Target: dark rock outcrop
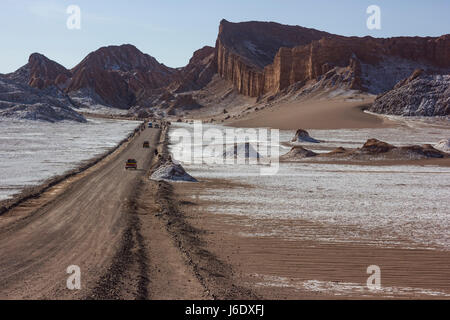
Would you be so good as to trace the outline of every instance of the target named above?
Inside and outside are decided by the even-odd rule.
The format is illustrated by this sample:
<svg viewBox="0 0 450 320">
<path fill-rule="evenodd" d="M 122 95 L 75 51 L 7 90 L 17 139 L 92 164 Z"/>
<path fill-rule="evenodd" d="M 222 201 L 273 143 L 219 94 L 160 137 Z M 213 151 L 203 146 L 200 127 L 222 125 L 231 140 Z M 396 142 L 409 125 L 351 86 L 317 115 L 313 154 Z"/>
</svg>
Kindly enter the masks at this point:
<svg viewBox="0 0 450 320">
<path fill-rule="evenodd" d="M 401 81 L 391 90 L 377 97 L 369 109 L 370 111 L 378 113 L 407 116 L 446 116 L 450 115 L 450 74 L 446 75 L 426 75 L 423 70 L 416 70 L 410 77 Z"/>
<path fill-rule="evenodd" d="M 214 58 L 215 54 L 215 48 L 206 46 L 194 52 L 194 53 L 188 64 L 184 67 L 179 69 L 176 75 L 174 75 L 174 79 L 169 88 L 172 92 L 177 93 L 198 90 L 204 87 L 209 83 L 216 72 L 216 66 Z"/>
<path fill-rule="evenodd" d="M 392 145 L 382 141 L 375 139 L 371 138 L 373 139 L 368 139 L 364 144 L 359 150 L 363 153 L 372 154 L 376 154 L 385 153 L 395 148 L 396 147 Z"/>
<path fill-rule="evenodd" d="M 6 77 L 0 76 L 0 117 L 7 118 L 38 120 L 53 122 L 68 120 L 80 122 L 87 122 L 83 116 L 72 109 L 72 105 L 68 98 L 53 86 L 46 89 L 42 90 L 31 87 L 27 84 L 16 82 Z"/>
<path fill-rule="evenodd" d="M 298 129 L 295 135 L 291 141 L 292 142 L 307 142 L 316 143 L 320 143 L 320 141 L 311 137 L 307 131 L 302 129 Z"/>
<path fill-rule="evenodd" d="M 281 156 L 280 155 L 280 160 L 285 161 L 292 161 L 299 160 L 304 158 L 308 158 L 317 156 L 317 153 L 314 152 L 310 150 L 304 148 L 300 146 L 294 146 L 289 152 Z"/>
<path fill-rule="evenodd" d="M 449 157 L 446 153 L 436 149 L 432 146 L 428 144 L 422 145 L 418 145 L 402 146 L 398 147 L 376 139 L 368 139 L 364 145 L 360 148 L 339 154 L 340 157 L 344 157 L 356 160 L 417 160 L 431 158 L 440 158 Z M 330 154 L 324 154 L 325 157 L 332 155 Z"/>
<path fill-rule="evenodd" d="M 27 84 L 32 87 L 40 89 L 44 89 L 52 86 L 56 86 L 63 89 L 66 85 L 68 80 L 71 76 L 71 72 L 61 65 L 49 59 L 43 55 L 38 53 L 34 53 L 30 55 L 28 63 L 20 68 L 16 71 L 5 76 L 16 82 Z"/>
<path fill-rule="evenodd" d="M 403 146 L 398 147 L 376 139 L 368 139 L 361 148 L 353 149 L 347 149 L 340 147 L 326 153 L 317 153 L 299 146 L 295 146 L 287 153 L 280 157 L 280 161 L 302 161 L 310 158 L 319 161 L 386 161 L 398 161 L 417 160 L 435 158 L 447 158 L 450 156 L 448 153 L 438 150 L 432 146 L 427 144 L 421 146 L 417 145 Z"/>
</svg>

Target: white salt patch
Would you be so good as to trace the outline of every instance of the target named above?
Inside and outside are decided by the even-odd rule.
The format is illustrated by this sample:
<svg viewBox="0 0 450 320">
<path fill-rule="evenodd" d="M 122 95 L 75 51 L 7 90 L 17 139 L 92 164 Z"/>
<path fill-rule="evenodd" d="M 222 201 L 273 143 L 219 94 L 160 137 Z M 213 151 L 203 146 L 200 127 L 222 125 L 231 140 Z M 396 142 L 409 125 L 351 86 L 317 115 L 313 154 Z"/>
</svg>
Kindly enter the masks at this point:
<svg viewBox="0 0 450 320">
<path fill-rule="evenodd" d="M 101 119 L 88 119 L 88 123 L 75 123 L 71 122 L 49 123 L 30 121 L 0 121 L 0 200 L 5 199 L 18 192 L 26 186 L 36 185 L 53 176 L 62 174 L 66 171 L 76 168 L 80 163 L 103 153 L 116 145 L 137 127 L 140 122 L 132 121 L 124 121 Z"/>
<path fill-rule="evenodd" d="M 260 166 L 243 164 L 227 165 L 207 165 L 188 162 L 182 164 L 191 174 L 200 179 L 225 179 L 249 187 L 243 188 L 213 188 L 199 193 L 198 198 L 211 204 L 205 209 L 212 213 L 220 213 L 250 217 L 256 221 L 260 219 L 299 219 L 327 225 L 319 234 L 294 227 L 281 227 L 274 223 L 270 233 L 286 239 L 306 239 L 336 242 L 359 242 L 375 246 L 411 248 L 450 249 L 450 200 L 449 193 L 450 169 L 445 167 L 429 166 L 370 166 L 334 164 L 302 163 L 280 163 L 279 172 L 274 176 L 260 176 Z M 397 145 L 422 144 L 435 142 L 450 134 L 449 121 L 434 125 L 422 120 L 408 120 L 401 127 L 377 129 L 310 130 L 311 135 L 322 141 L 321 145 L 333 149 L 339 146 L 348 148 L 361 146 L 369 138 L 375 138 Z M 280 141 L 288 142 L 296 132 L 293 131 L 280 131 Z M 269 148 L 279 148 L 281 154 L 285 153 L 285 147 L 274 143 Z M 192 150 L 201 150 L 202 146 L 193 143 Z M 192 131 L 192 126 L 183 123 L 182 128 Z M 181 145 L 172 145 L 171 150 L 178 149 Z M 226 129 L 223 126 L 210 126 L 217 129 Z M 256 228 L 255 233 L 268 233 Z M 179 126 L 175 123 L 172 130 Z"/>
</svg>

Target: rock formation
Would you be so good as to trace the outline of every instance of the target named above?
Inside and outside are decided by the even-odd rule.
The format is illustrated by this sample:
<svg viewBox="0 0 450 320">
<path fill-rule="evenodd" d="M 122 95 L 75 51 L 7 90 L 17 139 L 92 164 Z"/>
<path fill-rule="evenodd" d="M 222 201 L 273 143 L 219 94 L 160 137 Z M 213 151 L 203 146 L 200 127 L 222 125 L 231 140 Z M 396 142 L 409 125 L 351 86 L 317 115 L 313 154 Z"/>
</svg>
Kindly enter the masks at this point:
<svg viewBox="0 0 450 320">
<path fill-rule="evenodd" d="M 391 90 L 377 97 L 375 101 L 369 109 L 371 112 L 405 116 L 446 116 L 450 115 L 450 75 L 427 75 L 421 70 L 417 70 L 408 78 L 401 81 Z"/>
<path fill-rule="evenodd" d="M 292 142 L 307 142 L 316 143 L 320 143 L 320 141 L 315 139 L 311 137 L 307 131 L 302 129 L 298 129 L 295 135 L 291 141 Z"/>
<path fill-rule="evenodd" d="M 434 148 L 447 153 L 450 153 L 450 139 L 444 139 L 440 141 L 434 146 Z"/>
<path fill-rule="evenodd" d="M 266 67 L 264 71 L 265 83 L 263 93 L 279 91 L 297 82 L 303 83 L 312 80 L 317 80 L 331 70 L 347 69 L 352 75 L 351 82 L 346 84 L 346 88 L 366 91 L 377 94 L 390 89 L 399 81 L 408 76 L 419 67 L 432 71 L 448 70 L 450 66 L 450 36 L 443 36 L 439 38 L 402 37 L 386 39 L 366 37 L 362 38 L 352 37 L 330 36 L 317 41 L 313 41 L 309 44 L 292 48 L 280 48 L 272 64 Z"/>
<path fill-rule="evenodd" d="M 174 79 L 169 87 L 171 92 L 177 93 L 198 90 L 204 87 L 209 83 L 216 72 L 216 66 L 214 58 L 215 56 L 215 48 L 206 46 L 194 52 L 194 53 L 188 64 L 184 67 L 179 69 L 176 75 L 174 75 Z"/>
<path fill-rule="evenodd" d="M 432 146 L 427 144 L 421 146 L 417 145 L 403 146 L 398 147 L 376 139 L 368 139 L 361 148 L 353 149 L 347 149 L 340 147 L 328 153 L 321 153 L 319 154 L 299 146 L 295 146 L 287 153 L 280 157 L 280 161 L 300 161 L 311 158 L 320 161 L 376 161 L 391 160 L 395 161 L 406 160 L 417 160 L 433 158 L 448 158 L 450 155 L 445 152 L 438 150 Z"/>
<path fill-rule="evenodd" d="M 416 160 L 430 158 L 441 158 L 449 156 L 444 152 L 440 151 L 428 144 L 420 146 L 418 145 L 402 146 L 398 147 L 376 139 L 368 139 L 362 147 L 342 154 L 341 156 L 348 157 L 358 160 Z"/>
<path fill-rule="evenodd" d="M 140 51 L 135 47 L 131 45 L 123 45 L 119 46 L 111 46 L 101 48 L 91 53 L 81 62 L 71 70 L 73 76 L 66 90 L 69 94 L 83 89 L 94 94 L 102 99 L 98 102 L 117 108 L 128 109 L 135 104 L 145 104 L 145 99 L 148 98 L 149 91 L 167 86 L 171 81 L 175 70 L 158 63 L 156 59 Z"/>
<path fill-rule="evenodd" d="M 385 153 L 390 151 L 396 147 L 388 143 L 375 139 L 371 138 L 373 139 L 368 139 L 364 144 L 359 150 L 363 153 L 372 154 L 376 154 Z"/>
<path fill-rule="evenodd" d="M 218 37 L 216 43 L 216 55 L 217 71 L 220 76 L 227 80 L 231 81 L 241 94 L 252 96 L 258 96 L 262 94 L 265 86 L 265 81 L 263 71 L 264 67 L 272 63 L 275 56 L 281 47 L 291 48 L 295 46 L 307 44 L 314 40 L 318 40 L 330 34 L 313 29 L 304 28 L 297 26 L 289 26 L 271 22 L 251 22 L 233 23 L 223 20 L 220 23 Z"/>
<path fill-rule="evenodd" d="M 294 146 L 289 152 L 281 156 L 280 155 L 280 160 L 285 161 L 292 161 L 299 160 L 305 158 L 314 157 L 318 154 L 310 150 L 304 148 L 300 146 Z"/>
<path fill-rule="evenodd" d="M 71 77 L 71 72 L 61 65 L 49 59 L 43 55 L 38 53 L 34 53 L 30 55 L 28 63 L 20 68 L 16 71 L 5 76 L 16 82 L 27 84 L 32 87 L 40 89 L 44 89 L 52 86 L 56 86 L 63 89 L 68 79 Z"/>
<path fill-rule="evenodd" d="M 5 118 L 9 118 L 35 120 L 39 120 L 51 122 L 66 120 L 81 122 L 87 122 L 84 117 L 72 109 L 72 105 L 68 98 L 62 94 L 54 87 L 49 87 L 43 90 L 31 87 L 27 84 L 21 83 L 0 75 L 0 117 Z"/>
<path fill-rule="evenodd" d="M 377 94 L 391 89 L 397 82 L 406 77 L 415 69 L 420 67 L 432 71 L 450 70 L 450 34 L 439 37 L 399 37 L 386 39 L 367 37 L 343 37 L 312 29 L 261 22 L 231 23 L 222 19 L 219 29 L 219 33 L 216 43 L 217 72 L 221 77 L 232 82 L 240 93 L 255 97 L 269 93 L 275 93 L 295 84 L 305 84 L 310 80 L 318 81 L 326 77 L 330 80 L 325 83 L 329 87 L 333 86 L 366 91 Z"/>
<path fill-rule="evenodd" d="M 150 179 L 158 181 L 163 180 L 172 181 L 198 182 L 195 178 L 188 174 L 180 164 L 171 162 L 173 161 L 168 161 L 160 166 L 150 177 Z"/>
</svg>

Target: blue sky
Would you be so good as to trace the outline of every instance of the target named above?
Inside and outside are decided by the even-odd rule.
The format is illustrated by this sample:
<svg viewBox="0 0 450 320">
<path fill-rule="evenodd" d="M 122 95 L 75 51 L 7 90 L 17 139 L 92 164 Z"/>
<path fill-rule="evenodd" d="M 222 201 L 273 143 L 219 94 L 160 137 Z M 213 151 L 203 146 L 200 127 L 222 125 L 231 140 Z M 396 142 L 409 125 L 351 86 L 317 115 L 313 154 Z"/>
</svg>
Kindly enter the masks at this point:
<svg viewBox="0 0 450 320">
<path fill-rule="evenodd" d="M 39 52 L 69 68 L 73 67 L 90 52 L 106 45 L 131 43 L 170 67 L 178 67 L 186 65 L 193 52 L 205 45 L 214 46 L 217 34 L 219 21 L 223 18 L 233 22 L 254 20 L 279 22 L 284 24 L 299 25 L 343 35 L 386 37 L 397 36 L 434 36 L 450 33 L 450 0 L 435 0 L 431 1 L 415 0 L 321 0 L 158 0 L 109 1 L 61 0 L 30 1 L 19 0 L 1 0 L 0 24 L 2 47 L 0 51 L 0 73 L 12 72 L 25 63 L 32 52 Z M 373 3 L 381 8 L 381 30 L 369 30 L 366 26 L 367 15 L 366 8 Z M 81 30 L 69 30 L 66 26 L 67 15 L 66 8 L 72 4 L 81 7 Z"/>
</svg>

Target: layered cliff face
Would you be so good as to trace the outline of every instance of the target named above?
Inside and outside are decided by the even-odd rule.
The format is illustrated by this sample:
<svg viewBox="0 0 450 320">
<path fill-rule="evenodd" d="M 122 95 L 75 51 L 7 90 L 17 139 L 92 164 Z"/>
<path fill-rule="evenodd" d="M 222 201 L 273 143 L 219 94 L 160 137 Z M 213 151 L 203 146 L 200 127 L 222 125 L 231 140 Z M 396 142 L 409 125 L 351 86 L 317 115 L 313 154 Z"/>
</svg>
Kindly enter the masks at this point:
<svg viewBox="0 0 450 320">
<path fill-rule="evenodd" d="M 411 74 L 418 66 L 431 72 L 444 72 L 450 68 L 450 36 L 445 36 L 438 38 L 405 38 L 376 39 L 369 37 L 362 38 L 352 37 L 331 37 L 312 42 L 308 45 L 291 48 L 281 48 L 274 59 L 273 63 L 264 69 L 264 92 L 277 92 L 295 83 L 313 80 L 319 80 L 332 69 L 339 68 L 346 68 L 354 75 L 352 81 L 346 83 L 346 88 L 366 91 L 377 94 L 391 89 L 397 82 Z"/>
<path fill-rule="evenodd" d="M 450 116 L 450 75 L 428 75 L 422 70 L 416 70 L 410 77 L 401 81 L 391 90 L 377 97 L 375 101 L 369 110 L 373 112 L 405 116 Z"/>
<path fill-rule="evenodd" d="M 239 92 L 245 95 L 252 96 L 258 96 L 263 93 L 264 87 L 264 76 L 263 71 L 265 66 L 272 63 L 276 54 L 281 47 L 286 47 L 291 48 L 295 46 L 307 44 L 314 40 L 318 40 L 331 34 L 321 31 L 295 26 L 289 26 L 271 22 L 253 22 L 231 23 L 223 19 L 220 24 L 218 37 L 216 43 L 216 55 L 217 73 L 223 78 L 232 82 Z"/>
<path fill-rule="evenodd" d="M 139 102 L 141 98 L 146 97 L 147 91 L 164 87 L 170 83 L 175 72 L 175 70 L 157 62 L 155 58 L 141 52 L 135 47 L 131 45 L 123 45 L 121 46 L 112 46 L 100 48 L 96 51 L 91 53 L 79 64 L 71 70 L 73 75 L 66 90 L 69 93 L 82 91 L 83 92 L 92 92 L 95 97 L 102 99 L 98 102 L 118 108 L 127 109 Z"/>
<path fill-rule="evenodd" d="M 397 82 L 411 74 L 418 67 L 434 73 L 446 73 L 450 68 L 450 34 L 437 38 L 429 37 L 401 37 L 385 39 L 368 37 L 344 37 L 301 27 L 280 25 L 275 23 L 257 22 L 232 23 L 223 20 L 220 25 L 216 46 L 217 73 L 223 78 L 233 83 L 234 87 L 241 93 L 248 96 L 260 96 L 265 94 L 278 92 L 294 84 L 298 86 L 311 81 L 317 81 L 326 86 L 360 90 L 378 94 L 391 89 Z"/>
</svg>

